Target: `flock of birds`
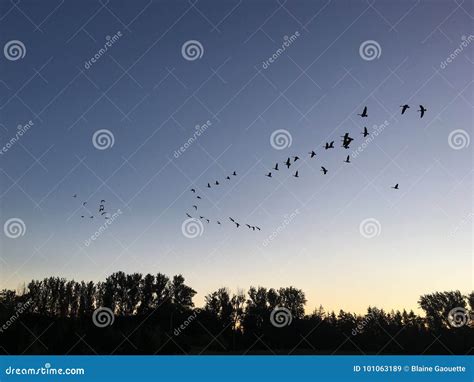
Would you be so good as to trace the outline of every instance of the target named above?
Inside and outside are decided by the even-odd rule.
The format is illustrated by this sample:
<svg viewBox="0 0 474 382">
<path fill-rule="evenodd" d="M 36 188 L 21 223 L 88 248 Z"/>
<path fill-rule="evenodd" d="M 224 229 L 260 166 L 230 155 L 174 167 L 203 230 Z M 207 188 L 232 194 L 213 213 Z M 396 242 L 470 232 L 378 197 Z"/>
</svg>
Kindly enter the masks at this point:
<svg viewBox="0 0 474 382">
<path fill-rule="evenodd" d="M 288 169 L 301 158 L 297 155 L 287 158 L 283 163 L 276 162 L 271 171 L 265 174 L 265 177 L 272 178 L 275 172 L 280 170 L 280 165 Z M 198 219 L 211 224 L 211 219 L 205 216 L 199 214 L 199 207 L 197 203 L 190 206 L 193 208 L 195 215 L 188 212 L 186 212 L 186 217 L 193 219 Z M 345 149 L 349 149 L 351 144 L 354 140 L 349 133 L 345 133 L 341 138 L 341 146 Z M 325 142 L 323 149 L 325 150 L 335 149 L 335 141 Z M 219 187 L 222 183 L 217 180 L 207 183 L 207 188 Z M 253 231 L 261 231 L 261 227 L 245 223 L 244 226 Z M 366 105 L 360 114 L 356 114 L 362 118 L 368 118 L 368 108 Z M 423 118 L 427 110 L 423 105 L 419 105 L 420 118 Z M 244 225 L 235 220 L 233 217 L 229 217 L 230 222 L 235 224 L 236 229 Z M 408 104 L 400 105 L 402 115 L 404 115 L 410 107 Z M 370 134 L 366 126 L 364 127 L 361 134 L 364 138 L 368 137 Z M 196 188 L 192 188 L 190 191 L 195 195 L 196 200 L 202 200 L 201 196 L 197 194 Z M 317 154 L 315 150 L 308 151 L 308 153 L 310 159 L 316 158 Z M 343 162 L 348 164 L 351 163 L 351 156 L 347 155 Z M 322 175 L 328 174 L 328 170 L 325 166 L 321 166 Z M 228 181 L 234 176 L 238 176 L 235 170 L 231 175 L 224 178 Z M 293 177 L 298 178 L 300 177 L 299 170 L 295 170 Z M 399 190 L 399 184 L 397 183 L 393 186 L 391 186 L 392 189 Z M 221 221 L 215 220 L 216 225 L 222 225 Z"/>
<path fill-rule="evenodd" d="M 342 145 L 340 146 L 345 149 L 349 149 L 352 142 L 355 138 L 350 137 L 349 133 L 345 133 L 341 138 Z M 286 161 L 282 164 L 286 166 L 288 170 L 291 166 L 293 164 L 301 158 L 298 156 L 294 156 L 292 157 L 288 157 Z M 323 147 L 325 150 L 334 149 L 334 141 L 326 142 Z M 362 112 L 362 113 L 356 114 L 363 118 L 368 118 L 368 109 L 366 105 Z M 406 104 L 400 106 L 402 116 L 410 107 L 410 106 Z M 419 110 L 420 114 L 420 118 L 422 118 L 427 110 L 422 104 Z M 360 134 L 365 138 L 370 135 L 366 126 Z M 321 171 L 324 176 L 328 173 L 328 169 L 321 165 Z M 309 154 L 310 159 L 316 157 L 316 152 L 313 150 L 307 154 Z M 278 161 L 272 169 L 272 170 L 276 171 L 280 170 Z M 273 178 L 273 172 L 271 171 L 267 173 L 264 175 L 269 178 Z M 300 177 L 298 169 L 296 170 L 292 177 L 298 178 Z M 348 154 L 343 162 L 346 163 L 351 163 L 350 158 Z M 390 187 L 397 190 L 399 190 L 399 185 L 398 183 Z"/>
<path fill-rule="evenodd" d="M 110 217 L 109 216 L 110 214 L 106 211 L 105 210 L 105 205 L 106 201 L 103 199 L 101 199 L 98 206 L 98 217 L 104 217 L 107 221 Z M 90 211 L 87 206 L 89 202 L 84 201 L 82 204 L 83 209 L 90 213 Z M 89 219 L 94 219 L 95 215 L 90 215 L 88 214 Z M 77 198 L 77 194 L 75 194 L 71 196 L 74 198 Z M 86 218 L 86 215 L 82 215 L 79 217 L 83 218 Z"/>
<path fill-rule="evenodd" d="M 186 216 L 191 219 L 195 219 L 199 218 L 199 220 L 207 222 L 209 224 L 212 220 L 204 216 L 198 214 L 199 207 L 196 201 L 196 204 L 191 205 L 197 215 L 193 216 L 188 212 L 186 212 Z M 207 188 L 211 188 L 222 185 L 217 179 L 213 182 L 207 182 Z M 256 225 L 251 225 L 245 222 L 245 226 L 249 229 L 254 231 L 256 230 L 260 231 L 262 229 Z M 229 217 L 230 222 L 234 223 L 237 229 L 238 228 L 243 225 L 237 221 L 233 217 Z M 230 177 L 236 177 L 238 176 L 236 171 L 233 171 L 231 175 L 226 176 L 225 180 L 229 181 L 233 178 Z M 190 191 L 197 196 L 195 196 L 197 200 L 202 200 L 202 198 L 199 194 L 198 196 L 195 188 L 191 188 Z M 222 225 L 221 220 L 215 220 L 216 225 Z"/>
</svg>

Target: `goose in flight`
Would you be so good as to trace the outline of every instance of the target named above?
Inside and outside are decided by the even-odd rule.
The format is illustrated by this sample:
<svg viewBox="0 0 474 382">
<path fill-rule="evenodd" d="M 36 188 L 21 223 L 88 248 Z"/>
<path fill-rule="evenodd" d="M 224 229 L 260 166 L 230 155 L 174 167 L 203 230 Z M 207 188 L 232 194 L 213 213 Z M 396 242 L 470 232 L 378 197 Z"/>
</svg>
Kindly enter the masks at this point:
<svg viewBox="0 0 474 382">
<path fill-rule="evenodd" d="M 211 188 L 211 186 L 209 182 L 207 185 L 208 188 Z"/>
<path fill-rule="evenodd" d="M 186 213 L 186 215 L 188 218 L 192 218 L 192 216 L 188 213 Z"/>
<path fill-rule="evenodd" d="M 273 169 L 277 171 L 279 170 L 278 165 L 278 163 L 276 163 L 274 168 Z"/>
<path fill-rule="evenodd" d="M 199 199 L 203 199 L 198 195 L 196 198 Z"/>
<path fill-rule="evenodd" d="M 236 227 L 237 228 L 241 227 L 240 226 L 240 224 L 236 222 L 235 221 Z"/>
<path fill-rule="evenodd" d="M 221 225 L 221 222 L 219 221 L 216 222 L 218 223 L 216 224 Z"/>
<path fill-rule="evenodd" d="M 228 176 L 225 178 L 228 180 L 230 180 L 230 177 Z"/>
<path fill-rule="evenodd" d="M 321 166 L 321 170 L 325 176 L 326 173 L 327 174 L 328 171 L 325 167 Z"/>
<path fill-rule="evenodd" d="M 235 220 L 231 217 L 229 217 L 230 221 L 234 222 L 235 224 Z"/>
<path fill-rule="evenodd" d="M 399 106 L 402 108 L 401 112 L 402 116 L 404 114 L 406 110 L 410 108 L 410 106 L 406 104 Z"/>
<path fill-rule="evenodd" d="M 297 170 L 293 176 L 297 178 L 299 177 L 299 173 Z"/>
<path fill-rule="evenodd" d="M 351 163 L 350 160 L 350 155 L 349 155 L 345 158 L 347 159 L 343 162 L 347 163 Z"/>
<path fill-rule="evenodd" d="M 235 170 L 232 175 L 235 176 L 237 176 L 237 174 Z"/>
<path fill-rule="evenodd" d="M 363 110 L 362 114 L 358 114 L 359 116 L 364 117 L 368 117 L 367 108 L 367 106 L 365 106 Z"/>
<path fill-rule="evenodd" d="M 196 211 L 198 209 L 197 205 L 193 205 L 192 207 L 195 208 Z"/>
<path fill-rule="evenodd" d="M 190 191 L 194 193 L 196 192 L 196 191 L 193 187 Z"/>
<path fill-rule="evenodd" d="M 294 162 L 295 162 L 300 159 L 298 156 L 293 156 L 293 158 Z"/>
<path fill-rule="evenodd" d="M 272 177 L 272 173 L 270 171 L 269 173 L 265 175 L 270 178 Z"/>
<path fill-rule="evenodd" d="M 287 166 L 288 169 L 291 165 L 291 162 L 289 157 L 286 162 L 285 161 L 285 165 Z"/>
<path fill-rule="evenodd" d="M 398 190 L 399 188 L 399 184 L 397 183 L 396 185 L 391 187 L 391 188 L 396 189 Z"/>
<path fill-rule="evenodd" d="M 261 230 L 262 229 L 257 226 L 254 227 L 259 230 L 260 232 Z"/>
<path fill-rule="evenodd" d="M 219 182 L 217 181 L 215 181 L 215 185 L 219 185 Z"/>
<path fill-rule="evenodd" d="M 334 148 L 334 141 L 331 141 L 329 144 L 327 141 L 324 147 L 326 150 L 332 148 Z"/>
<path fill-rule="evenodd" d="M 316 157 L 316 155 L 315 151 L 312 151 L 308 154 L 310 154 L 310 158 L 313 158 L 315 155 Z"/>
<path fill-rule="evenodd" d="M 244 224 L 250 229 L 252 227 L 248 224 Z"/>
<path fill-rule="evenodd" d="M 75 194 L 71 197 L 76 198 L 77 198 L 77 194 Z"/>
<path fill-rule="evenodd" d="M 364 127 L 364 129 L 363 133 L 360 134 L 363 134 L 364 137 L 367 137 L 369 134 L 367 128 L 368 127 Z"/>
<path fill-rule="evenodd" d="M 83 202 L 82 204 L 84 207 L 87 203 L 88 202 Z"/>
<path fill-rule="evenodd" d="M 427 109 L 422 106 L 424 105 L 418 105 L 420 106 L 420 110 L 418 110 L 420 113 L 420 118 L 423 118 L 424 114 L 427 110 Z"/>
</svg>

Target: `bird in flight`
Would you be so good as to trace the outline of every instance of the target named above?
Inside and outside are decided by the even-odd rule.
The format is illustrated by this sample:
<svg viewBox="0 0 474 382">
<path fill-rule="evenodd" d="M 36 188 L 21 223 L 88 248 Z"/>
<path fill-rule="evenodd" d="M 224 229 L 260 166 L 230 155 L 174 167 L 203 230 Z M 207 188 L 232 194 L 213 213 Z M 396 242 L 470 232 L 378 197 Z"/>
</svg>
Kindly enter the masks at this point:
<svg viewBox="0 0 474 382">
<path fill-rule="evenodd" d="M 324 176 L 328 171 L 325 167 L 321 166 L 321 171 L 323 172 Z"/>
<path fill-rule="evenodd" d="M 252 227 L 248 224 L 245 225 L 250 229 Z"/>
<path fill-rule="evenodd" d="M 211 186 L 209 182 L 207 185 L 208 188 L 211 188 Z"/>
<path fill-rule="evenodd" d="M 221 225 L 221 222 L 219 221 L 216 222 L 218 223 L 216 224 Z"/>
<path fill-rule="evenodd" d="M 84 215 L 82 215 L 81 218 L 84 218 Z"/>
<path fill-rule="evenodd" d="M 194 188 L 190 190 L 191 192 L 195 193 L 196 191 Z"/>
<path fill-rule="evenodd" d="M 399 106 L 402 108 L 401 112 L 402 116 L 404 114 L 406 110 L 410 108 L 410 106 L 406 104 Z"/>
<path fill-rule="evenodd" d="M 369 134 L 367 128 L 368 127 L 364 127 L 364 129 L 363 133 L 360 134 L 363 134 L 364 137 L 367 137 Z"/>
<path fill-rule="evenodd" d="M 285 161 L 285 165 L 287 166 L 288 169 L 291 165 L 291 162 L 289 157 L 286 162 Z"/>
<path fill-rule="evenodd" d="M 298 156 L 293 156 L 294 162 L 295 162 L 300 159 Z"/>
<path fill-rule="evenodd" d="M 349 136 L 349 133 L 345 133 L 345 134 L 343 137 L 342 135 L 343 141 L 342 147 L 346 148 L 344 149 L 349 149 L 349 146 L 350 144 L 354 139 Z"/>
<path fill-rule="evenodd" d="M 312 151 L 308 154 L 310 154 L 310 158 L 313 158 L 315 155 L 316 157 L 316 155 L 315 151 Z"/>
<path fill-rule="evenodd" d="M 207 223 L 210 223 L 210 220 L 206 218 L 205 221 L 206 219 Z"/>
<path fill-rule="evenodd" d="M 359 116 L 364 117 L 368 117 L 367 108 L 367 106 L 365 106 L 363 110 L 362 114 L 358 114 Z"/>
<path fill-rule="evenodd" d="M 398 190 L 399 188 L 399 184 L 397 183 L 396 185 L 391 187 L 391 188 L 396 189 Z"/>
<path fill-rule="evenodd" d="M 82 204 L 84 207 L 87 203 L 88 202 L 83 202 Z"/>
<path fill-rule="evenodd" d="M 260 232 L 261 230 L 262 229 L 257 226 L 254 227 L 259 230 Z"/>
<path fill-rule="evenodd" d="M 219 182 L 217 181 L 215 181 L 215 185 L 219 185 Z"/>
<path fill-rule="evenodd" d="M 230 221 L 234 222 L 235 224 L 235 220 L 233 218 L 229 217 Z"/>
<path fill-rule="evenodd" d="M 347 159 L 343 162 L 347 163 L 351 163 L 350 160 L 350 155 L 349 155 L 345 158 Z"/>
<path fill-rule="evenodd" d="M 90 216 L 91 219 L 95 217 L 94 216 Z"/>
<path fill-rule="evenodd" d="M 199 199 L 203 199 L 198 195 L 196 198 Z"/>
<path fill-rule="evenodd" d="M 186 213 L 186 215 L 188 218 L 192 218 L 192 216 L 188 213 Z"/>
<path fill-rule="evenodd" d="M 269 173 L 265 175 L 270 178 L 272 177 L 272 173 L 270 171 Z"/>
<path fill-rule="evenodd" d="M 240 226 L 240 224 L 236 222 L 235 221 L 236 227 L 237 228 L 241 227 Z"/>
<path fill-rule="evenodd" d="M 77 194 L 75 194 L 71 197 L 76 198 L 77 196 Z"/>
<path fill-rule="evenodd" d="M 274 168 L 273 169 L 278 171 L 279 170 L 278 165 L 278 163 L 276 163 Z"/>
<path fill-rule="evenodd" d="M 327 141 L 324 147 L 326 150 L 332 148 L 334 148 L 334 141 L 331 141 L 329 144 Z"/>
<path fill-rule="evenodd" d="M 299 173 L 297 170 L 293 176 L 297 178 L 299 177 Z"/>
<path fill-rule="evenodd" d="M 230 177 L 228 176 L 225 178 L 228 180 L 230 180 Z"/>
<path fill-rule="evenodd" d="M 101 200 L 100 202 L 101 204 L 107 202 L 105 200 Z"/>
<path fill-rule="evenodd" d="M 193 209 L 194 207 L 196 211 L 198 209 L 197 205 L 193 205 Z"/>
<path fill-rule="evenodd" d="M 418 110 L 420 113 L 420 118 L 423 118 L 424 114 L 427 110 L 427 109 L 422 106 L 424 105 L 418 105 L 420 106 L 420 110 Z"/>
<path fill-rule="evenodd" d="M 235 170 L 232 175 L 235 176 L 237 176 L 237 174 Z"/>
</svg>

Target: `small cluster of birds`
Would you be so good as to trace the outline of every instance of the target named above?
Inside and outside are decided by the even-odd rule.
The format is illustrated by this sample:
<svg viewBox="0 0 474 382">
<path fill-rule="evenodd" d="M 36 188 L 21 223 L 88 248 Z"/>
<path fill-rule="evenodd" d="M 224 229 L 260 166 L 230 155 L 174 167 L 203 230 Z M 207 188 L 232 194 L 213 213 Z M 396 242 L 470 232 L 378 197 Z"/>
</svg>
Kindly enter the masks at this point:
<svg viewBox="0 0 474 382">
<path fill-rule="evenodd" d="M 188 218 L 192 219 L 196 219 L 198 218 L 202 221 L 206 221 L 208 224 L 211 223 L 211 219 L 201 215 L 192 216 L 189 212 L 184 213 Z M 261 228 L 259 226 L 253 225 L 246 223 L 245 226 L 249 229 L 254 231 L 256 230 L 261 231 Z M 214 186 L 218 186 L 221 184 L 217 179 L 216 181 L 207 183 L 207 188 L 211 188 Z M 196 195 L 196 200 L 202 200 L 202 198 L 199 194 L 198 196 L 195 188 L 191 188 L 189 191 Z M 229 220 L 234 224 L 238 228 L 243 225 L 238 222 L 233 218 L 229 216 Z M 231 180 L 231 177 L 236 177 L 238 172 L 233 171 L 231 175 L 225 177 L 226 180 Z M 197 202 L 191 206 L 197 214 L 199 208 Z M 215 220 L 216 225 L 222 225 L 221 220 Z"/>
<path fill-rule="evenodd" d="M 105 219 L 109 219 L 109 215 L 107 211 L 105 211 L 105 205 L 106 201 L 102 198 L 99 203 L 98 210 L 98 217 L 104 217 Z M 83 203 L 82 201 L 82 206 L 87 212 L 91 212 L 90 211 L 87 206 L 89 202 L 84 201 Z M 81 218 L 86 218 L 86 216 L 90 217 L 88 218 L 92 220 L 95 216 L 93 215 L 81 215 Z M 77 194 L 75 194 L 71 196 L 74 198 L 77 198 Z"/>
<path fill-rule="evenodd" d="M 345 149 L 349 149 L 352 142 L 355 138 L 350 137 L 349 133 L 345 133 L 341 138 L 342 145 L 340 146 Z M 301 158 L 297 155 L 292 157 L 288 157 L 286 161 L 281 163 L 289 169 L 289 167 Z M 273 171 L 279 171 L 279 163 L 277 162 L 270 172 L 266 173 L 265 176 L 269 178 L 273 178 Z M 334 149 L 334 141 L 326 142 L 323 147 L 325 150 Z M 368 108 L 366 105 L 361 113 L 357 115 L 363 118 L 368 118 Z M 410 106 L 406 104 L 399 106 L 402 108 L 401 112 L 402 116 L 410 107 Z M 419 110 L 420 114 L 420 118 L 422 118 L 427 110 L 422 104 Z M 370 135 L 366 126 L 360 134 L 365 138 Z M 316 152 L 313 150 L 308 153 L 310 159 L 316 157 Z M 324 176 L 328 173 L 328 169 L 321 165 L 321 171 Z M 346 163 L 351 163 L 350 158 L 348 154 L 343 162 Z M 299 170 L 296 170 L 292 177 L 299 178 Z M 391 188 L 399 190 L 399 184 L 397 183 L 396 185 L 391 187 Z"/>
</svg>

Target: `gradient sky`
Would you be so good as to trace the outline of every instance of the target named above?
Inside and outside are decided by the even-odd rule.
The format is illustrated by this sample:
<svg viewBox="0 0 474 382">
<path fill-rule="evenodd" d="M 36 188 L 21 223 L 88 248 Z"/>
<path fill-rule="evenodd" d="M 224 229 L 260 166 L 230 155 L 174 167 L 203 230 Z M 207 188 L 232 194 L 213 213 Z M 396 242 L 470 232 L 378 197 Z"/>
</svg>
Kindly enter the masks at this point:
<svg viewBox="0 0 474 382">
<path fill-rule="evenodd" d="M 25 235 L 15 239 L 1 235 L 0 288 L 14 288 L 32 279 L 50 276 L 99 281 L 114 271 L 182 274 L 197 293 L 195 304 L 201 305 L 206 294 L 224 285 L 235 291 L 253 286 L 279 287 L 293 285 L 306 291 L 308 312 L 321 304 L 327 309 L 363 312 L 370 305 L 388 309 L 415 308 L 420 294 L 457 289 L 468 293 L 472 288 L 472 145 L 456 151 L 448 144 L 449 133 L 460 128 L 472 136 L 473 88 L 473 43 L 442 70 L 440 65 L 472 32 L 473 7 L 471 2 L 435 1 L 320 1 L 183 1 L 48 1 L 1 2 L 1 45 L 19 39 L 26 46 L 26 57 L 12 62 L 1 55 L 0 110 L 2 147 L 16 134 L 17 126 L 32 120 L 35 125 L 0 158 L 1 223 L 19 217 L 26 225 Z M 197 187 L 203 199 L 199 207 L 203 215 L 226 222 L 221 226 L 204 223 L 203 235 L 190 240 L 183 235 L 181 226 L 194 201 L 190 188 Z M 81 219 L 83 200 L 95 207 L 102 198 L 107 200 L 107 209 L 123 212 L 89 248 L 83 244 L 104 221 Z M 349 166 L 342 160 L 363 142 L 361 130 L 385 123 L 389 124 Z M 264 176 L 269 168 L 291 155 L 301 155 L 298 180 L 282 169 L 272 180 Z M 180 47 L 188 40 L 198 40 L 204 48 L 202 58 L 190 62 L 183 58 Z M 97 150 L 92 143 L 93 133 L 104 128 L 114 133 L 114 146 L 106 150 Z M 292 146 L 276 151 L 270 144 L 271 133 L 284 128 L 292 135 Z M 366 40 L 376 40 L 382 49 L 380 57 L 370 61 L 360 58 L 359 47 Z M 213 123 L 178 159 L 172 154 L 194 134 L 195 126 L 209 120 Z M 361 235 L 359 225 L 366 218 L 378 219 L 382 231 L 371 240 Z M 119 30 L 123 36 L 87 70 L 84 64 Z M 296 30 L 301 35 L 265 70 L 262 65 Z M 266 247 L 262 244 L 296 208 L 300 212 Z M 227 216 L 262 227 L 261 233 L 232 227 Z M 339 137 L 348 131 L 355 139 L 349 150 L 340 149 Z M 336 149 L 325 151 L 321 146 L 328 140 L 336 140 Z M 206 183 L 218 179 L 225 185 L 207 190 Z M 370 116 L 363 120 L 356 115 L 367 104 Z M 422 120 L 416 111 L 420 103 L 429 109 Z M 239 176 L 226 183 L 224 177 L 236 169 Z M 399 105 L 411 104 L 408 114 L 401 116 Z M 309 162 L 307 152 L 314 149 L 319 156 Z M 325 177 L 319 172 L 322 164 L 330 171 Z M 399 182 L 399 191 L 389 188 Z"/>
</svg>

